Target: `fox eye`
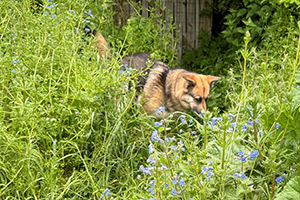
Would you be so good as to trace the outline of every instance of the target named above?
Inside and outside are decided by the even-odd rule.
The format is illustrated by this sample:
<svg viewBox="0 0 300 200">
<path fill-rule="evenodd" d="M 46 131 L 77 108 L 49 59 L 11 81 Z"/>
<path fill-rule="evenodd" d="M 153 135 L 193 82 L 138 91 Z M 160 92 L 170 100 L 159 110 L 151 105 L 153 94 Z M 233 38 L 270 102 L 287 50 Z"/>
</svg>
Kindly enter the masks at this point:
<svg viewBox="0 0 300 200">
<path fill-rule="evenodd" d="M 203 99 L 202 97 L 198 97 L 200 98 L 195 98 L 195 99 L 197 102 L 201 103 Z"/>
<path fill-rule="evenodd" d="M 208 96 L 206 99 L 205 97 L 205 102 L 209 101 L 208 100 Z"/>
</svg>

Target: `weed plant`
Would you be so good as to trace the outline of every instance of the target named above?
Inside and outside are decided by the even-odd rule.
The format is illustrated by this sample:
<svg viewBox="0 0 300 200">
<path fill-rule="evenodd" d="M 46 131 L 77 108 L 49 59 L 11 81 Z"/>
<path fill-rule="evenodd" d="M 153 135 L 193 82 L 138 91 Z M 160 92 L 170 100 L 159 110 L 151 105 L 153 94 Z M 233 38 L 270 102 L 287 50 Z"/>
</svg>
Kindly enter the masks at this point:
<svg viewBox="0 0 300 200">
<path fill-rule="evenodd" d="M 145 115 L 135 106 L 136 90 L 125 88 L 129 80 L 133 81 L 137 73 L 129 69 L 122 73 L 120 62 L 122 56 L 137 51 L 147 51 L 174 66 L 176 40 L 171 40 L 176 27 L 164 27 L 162 20 L 157 24 L 158 15 L 152 15 L 147 20 L 137 14 L 131 18 L 128 24 L 122 28 L 113 26 L 112 1 L 37 1 L 25 0 L 21 2 L 4 0 L 0 2 L 0 55 L 0 193 L 1 199 L 185 199 L 263 199 L 284 198 L 286 194 L 298 195 L 297 191 L 291 191 L 299 182 L 299 133 L 300 128 L 299 93 L 300 78 L 299 63 L 299 52 L 300 46 L 299 27 L 291 25 L 285 36 L 275 32 L 267 38 L 262 49 L 251 47 L 251 35 L 248 31 L 244 37 L 229 75 L 222 83 L 228 86 L 226 97 L 231 103 L 228 107 L 228 112 L 220 113 L 217 107 L 200 115 L 181 113 L 179 118 L 168 117 L 160 121 Z M 96 27 L 105 35 L 109 35 L 108 40 L 112 45 L 110 59 L 100 58 L 95 47 L 95 39 L 85 34 Z M 149 41 L 157 41 L 150 47 Z M 163 106 L 156 112 L 164 112 Z M 165 35 L 156 40 L 159 34 Z M 146 34 L 150 40 L 145 39 Z"/>
</svg>

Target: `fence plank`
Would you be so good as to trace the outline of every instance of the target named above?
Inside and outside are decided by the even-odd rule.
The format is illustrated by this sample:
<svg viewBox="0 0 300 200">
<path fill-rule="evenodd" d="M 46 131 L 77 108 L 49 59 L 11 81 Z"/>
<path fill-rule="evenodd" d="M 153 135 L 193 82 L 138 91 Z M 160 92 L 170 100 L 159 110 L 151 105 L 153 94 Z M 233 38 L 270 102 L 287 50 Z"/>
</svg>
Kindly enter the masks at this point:
<svg viewBox="0 0 300 200">
<path fill-rule="evenodd" d="M 178 30 L 178 42 L 177 46 L 178 52 L 178 59 L 180 62 L 182 54 L 185 49 L 190 49 L 192 48 L 197 49 L 201 45 L 198 40 L 198 36 L 201 30 L 202 29 L 207 32 L 209 36 L 211 35 L 212 23 L 212 13 L 207 12 L 207 10 L 214 0 L 160 0 L 160 5 L 166 7 L 164 12 L 159 8 L 155 6 L 154 0 L 115 0 L 116 6 L 114 6 L 116 14 L 115 24 L 123 25 L 127 24 L 127 21 L 134 12 L 136 12 L 128 2 L 130 1 L 134 4 L 140 2 L 142 6 L 141 17 L 149 17 L 148 9 L 152 7 L 156 8 L 154 13 L 158 14 L 162 13 L 164 19 L 166 23 L 166 27 L 169 27 L 171 21 L 168 16 L 170 12 L 173 16 L 173 23 L 177 24 Z"/>
<path fill-rule="evenodd" d="M 194 47 L 195 49 L 195 41 L 196 37 L 195 36 L 196 32 L 195 15 L 196 15 L 195 10 L 195 0 L 188 0 L 186 6 L 186 14 L 187 34 L 186 32 L 187 38 L 187 48 L 190 49 Z"/>
<path fill-rule="evenodd" d="M 142 16 L 144 17 L 148 17 L 149 16 L 148 13 L 148 0 L 142 0 Z"/>
</svg>

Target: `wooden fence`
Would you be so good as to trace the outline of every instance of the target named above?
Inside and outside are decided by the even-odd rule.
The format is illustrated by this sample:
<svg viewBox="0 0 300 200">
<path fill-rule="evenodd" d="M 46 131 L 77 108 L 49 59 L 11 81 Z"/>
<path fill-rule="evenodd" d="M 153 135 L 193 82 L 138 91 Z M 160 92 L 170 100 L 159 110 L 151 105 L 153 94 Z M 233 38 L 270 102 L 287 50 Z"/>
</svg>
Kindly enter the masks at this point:
<svg viewBox="0 0 300 200">
<path fill-rule="evenodd" d="M 142 10 L 140 14 L 144 17 L 148 17 L 149 15 L 148 9 L 151 7 L 156 8 L 156 12 L 162 13 L 166 23 L 170 23 L 170 20 L 168 18 L 168 11 L 173 15 L 173 20 L 177 26 L 179 30 L 179 40 L 177 48 L 178 50 L 178 58 L 180 61 L 183 51 L 187 49 L 197 49 L 200 44 L 198 38 L 201 30 L 206 31 L 209 36 L 211 35 L 212 23 L 212 17 L 211 6 L 214 0 L 162 0 L 158 1 L 160 5 L 166 8 L 164 11 L 155 6 L 154 0 L 114 0 L 117 4 L 117 22 L 124 25 L 130 17 L 132 13 L 136 12 L 135 8 L 132 5 L 139 2 L 142 6 Z"/>
</svg>

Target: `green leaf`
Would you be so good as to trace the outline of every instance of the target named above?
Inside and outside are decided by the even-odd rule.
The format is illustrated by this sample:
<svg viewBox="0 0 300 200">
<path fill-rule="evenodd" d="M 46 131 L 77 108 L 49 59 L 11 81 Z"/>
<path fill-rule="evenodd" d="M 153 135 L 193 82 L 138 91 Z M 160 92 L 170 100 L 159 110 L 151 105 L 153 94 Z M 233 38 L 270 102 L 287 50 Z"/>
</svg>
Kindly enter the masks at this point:
<svg viewBox="0 0 300 200">
<path fill-rule="evenodd" d="M 244 7 L 243 9 L 240 9 L 237 14 L 237 17 L 243 16 L 247 11 Z"/>
<path fill-rule="evenodd" d="M 300 176 L 296 176 L 288 182 L 286 186 L 284 187 L 283 191 L 278 194 L 275 199 L 276 200 L 294 200 L 299 199 L 300 193 Z"/>
</svg>

